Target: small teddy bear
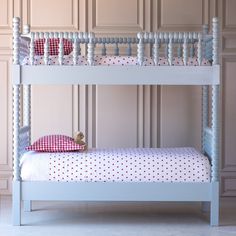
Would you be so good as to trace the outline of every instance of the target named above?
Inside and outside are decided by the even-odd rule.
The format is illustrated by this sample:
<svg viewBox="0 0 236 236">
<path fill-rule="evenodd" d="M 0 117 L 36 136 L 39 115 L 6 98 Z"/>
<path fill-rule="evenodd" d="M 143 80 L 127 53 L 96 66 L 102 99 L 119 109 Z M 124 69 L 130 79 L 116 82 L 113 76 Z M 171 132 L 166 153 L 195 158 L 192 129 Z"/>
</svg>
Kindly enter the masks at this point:
<svg viewBox="0 0 236 236">
<path fill-rule="evenodd" d="M 82 132 L 79 131 L 75 133 L 74 139 L 75 143 L 79 144 L 80 145 L 85 145 L 87 144 L 83 141 L 84 135 Z"/>
</svg>

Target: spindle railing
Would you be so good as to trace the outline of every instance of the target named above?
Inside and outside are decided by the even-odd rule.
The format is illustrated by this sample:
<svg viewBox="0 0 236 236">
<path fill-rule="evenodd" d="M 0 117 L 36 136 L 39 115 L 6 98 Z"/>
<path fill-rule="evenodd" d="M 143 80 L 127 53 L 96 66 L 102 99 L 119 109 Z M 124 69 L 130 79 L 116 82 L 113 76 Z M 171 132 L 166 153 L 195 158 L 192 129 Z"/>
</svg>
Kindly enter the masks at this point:
<svg viewBox="0 0 236 236">
<path fill-rule="evenodd" d="M 126 46 L 126 53 L 128 56 L 135 55 L 137 56 L 137 61 L 139 65 L 144 65 L 145 48 L 148 44 L 151 49 L 151 55 L 154 65 L 158 65 L 160 56 L 164 56 L 168 60 L 168 65 L 172 66 L 174 57 L 182 58 L 184 65 L 187 65 L 189 58 L 196 57 L 199 65 L 202 65 L 203 58 L 213 61 L 218 57 L 218 51 L 214 49 L 218 41 L 217 34 L 209 35 L 207 26 L 203 26 L 203 33 L 195 32 L 139 32 L 136 37 L 96 37 L 94 33 L 80 32 L 30 32 L 30 27 L 26 25 L 24 28 L 24 34 L 21 35 L 16 29 L 15 32 L 15 36 L 16 38 L 13 56 L 16 58 L 20 58 L 19 56 L 21 52 L 19 47 L 15 46 L 20 44 L 20 37 L 23 41 L 26 37 L 30 38 L 29 49 L 29 57 L 30 65 L 35 65 L 35 47 L 34 42 L 38 39 L 45 39 L 44 46 L 44 52 L 43 57 L 45 66 L 49 64 L 49 39 L 55 38 L 59 39 L 58 52 L 58 59 L 59 65 L 63 65 L 64 57 L 64 39 L 71 40 L 73 47 L 72 53 L 73 61 L 73 65 L 78 65 L 78 58 L 81 54 L 81 45 L 84 44 L 87 46 L 87 59 L 89 65 L 95 65 L 95 48 L 100 45 L 101 51 L 101 55 L 103 56 L 107 55 L 108 47 L 114 46 L 114 50 L 113 55 L 117 56 L 121 55 L 120 46 Z M 137 52 L 134 51 L 132 45 L 137 45 Z"/>
</svg>

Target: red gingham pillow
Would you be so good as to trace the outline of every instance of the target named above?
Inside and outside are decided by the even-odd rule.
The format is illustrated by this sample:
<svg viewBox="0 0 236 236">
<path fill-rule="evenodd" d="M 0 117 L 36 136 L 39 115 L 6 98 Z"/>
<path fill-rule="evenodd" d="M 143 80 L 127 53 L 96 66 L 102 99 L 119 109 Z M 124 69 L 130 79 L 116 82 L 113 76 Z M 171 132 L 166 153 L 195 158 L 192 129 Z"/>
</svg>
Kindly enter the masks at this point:
<svg viewBox="0 0 236 236">
<path fill-rule="evenodd" d="M 60 38 L 50 38 L 49 41 L 49 55 L 58 55 L 59 51 L 58 49 L 59 45 Z M 44 55 L 44 47 L 45 39 L 38 39 L 34 41 L 35 56 L 36 55 Z M 69 55 L 73 50 L 73 46 L 71 41 L 63 38 L 63 41 L 64 55 Z"/>
<path fill-rule="evenodd" d="M 41 152 L 61 152 L 78 151 L 82 151 L 86 149 L 86 146 L 77 144 L 74 142 L 73 138 L 63 135 L 47 135 L 49 136 L 44 136 L 40 138 L 31 145 L 27 147 L 26 146 L 26 150 L 29 150 Z"/>
</svg>

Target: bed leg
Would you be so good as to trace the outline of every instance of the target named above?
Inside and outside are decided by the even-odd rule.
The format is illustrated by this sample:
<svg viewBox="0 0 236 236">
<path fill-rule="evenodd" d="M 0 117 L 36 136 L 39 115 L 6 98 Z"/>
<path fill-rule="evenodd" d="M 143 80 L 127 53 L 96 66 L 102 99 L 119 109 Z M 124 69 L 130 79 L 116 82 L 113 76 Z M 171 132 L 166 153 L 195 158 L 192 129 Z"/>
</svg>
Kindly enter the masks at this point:
<svg viewBox="0 0 236 236">
<path fill-rule="evenodd" d="M 201 205 L 201 209 L 202 213 L 206 213 L 210 212 L 210 202 L 202 202 Z"/>
<path fill-rule="evenodd" d="M 31 212 L 32 210 L 32 201 L 30 200 L 25 200 L 24 203 L 24 211 L 27 212 Z"/>
<path fill-rule="evenodd" d="M 20 226 L 21 224 L 21 182 L 19 181 L 13 181 L 13 186 L 12 205 L 12 217 L 13 225 L 16 226 Z"/>
<path fill-rule="evenodd" d="M 210 218 L 210 222 L 211 226 L 218 226 L 219 224 L 219 182 L 214 182 L 213 181 L 212 186 L 211 195 L 212 193 L 211 199 Z"/>
</svg>

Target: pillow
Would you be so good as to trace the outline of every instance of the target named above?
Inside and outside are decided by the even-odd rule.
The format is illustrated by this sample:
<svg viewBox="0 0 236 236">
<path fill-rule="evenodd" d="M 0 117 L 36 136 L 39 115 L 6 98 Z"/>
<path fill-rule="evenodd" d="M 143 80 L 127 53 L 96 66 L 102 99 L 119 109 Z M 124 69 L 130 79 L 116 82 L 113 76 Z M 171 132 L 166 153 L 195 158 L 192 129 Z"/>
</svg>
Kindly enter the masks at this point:
<svg viewBox="0 0 236 236">
<path fill-rule="evenodd" d="M 50 38 L 49 41 L 49 55 L 58 55 L 59 53 L 59 49 L 58 51 L 60 39 L 58 38 Z M 45 39 L 38 39 L 34 41 L 34 45 L 35 55 L 44 55 L 44 47 Z M 73 50 L 73 45 L 71 41 L 63 38 L 63 41 L 64 55 L 69 55 Z"/>
<path fill-rule="evenodd" d="M 26 146 L 26 150 L 30 150 L 40 152 L 62 152 L 79 151 L 81 150 L 82 151 L 86 149 L 86 145 L 80 145 L 75 143 L 73 138 L 63 135 L 47 135 L 49 136 L 44 136 L 40 138 L 31 145 L 27 147 Z"/>
</svg>

